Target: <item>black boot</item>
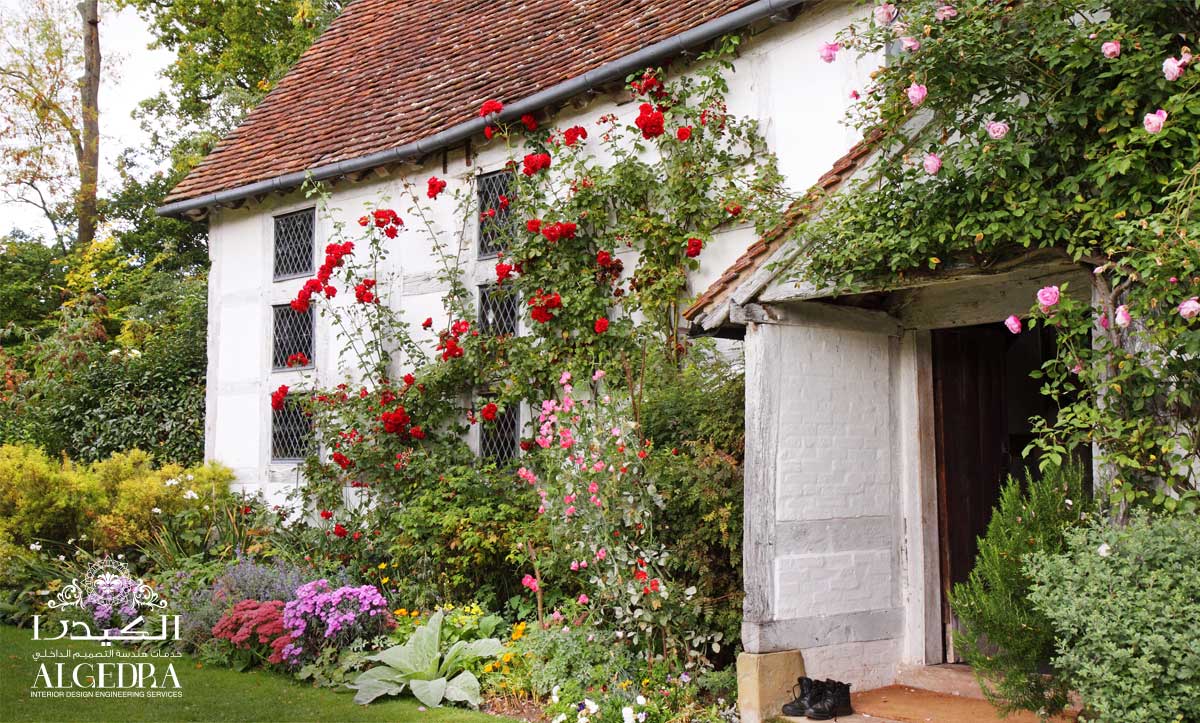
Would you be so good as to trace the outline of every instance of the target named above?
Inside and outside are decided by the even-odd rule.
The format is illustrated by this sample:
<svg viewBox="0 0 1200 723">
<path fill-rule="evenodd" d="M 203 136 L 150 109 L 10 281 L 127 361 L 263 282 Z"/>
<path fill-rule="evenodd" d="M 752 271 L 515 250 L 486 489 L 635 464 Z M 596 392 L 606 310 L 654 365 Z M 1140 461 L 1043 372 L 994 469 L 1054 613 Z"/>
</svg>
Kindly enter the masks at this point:
<svg viewBox="0 0 1200 723">
<path fill-rule="evenodd" d="M 811 704 L 804 710 L 804 715 L 811 720 L 836 720 L 837 716 L 849 715 L 853 713 L 850 698 L 850 684 L 834 681 L 828 681 L 823 687 L 823 695 L 814 698 Z"/>
<path fill-rule="evenodd" d="M 784 704 L 782 711 L 783 715 L 792 716 L 803 716 L 811 703 L 818 699 L 823 692 L 826 684 L 821 681 L 815 681 L 807 677 L 800 677 L 798 681 L 798 685 L 794 687 L 793 691 L 796 697 L 793 701 Z"/>
</svg>

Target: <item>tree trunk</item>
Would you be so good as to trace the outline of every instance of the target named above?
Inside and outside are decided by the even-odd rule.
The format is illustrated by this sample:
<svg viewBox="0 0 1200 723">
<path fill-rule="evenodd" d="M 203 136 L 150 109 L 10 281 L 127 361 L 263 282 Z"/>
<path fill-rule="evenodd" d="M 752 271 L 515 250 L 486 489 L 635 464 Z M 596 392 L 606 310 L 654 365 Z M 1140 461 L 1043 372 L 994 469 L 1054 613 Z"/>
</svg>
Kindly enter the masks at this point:
<svg viewBox="0 0 1200 723">
<path fill-rule="evenodd" d="M 99 149 L 99 114 L 98 99 L 101 69 L 98 5 L 98 0 L 81 0 L 77 6 L 83 21 L 84 72 L 81 80 L 82 126 L 82 152 L 79 165 L 79 176 L 80 184 L 75 206 L 78 219 L 78 229 L 76 243 L 80 246 L 87 246 L 94 240 L 97 223 L 97 204 Z"/>
</svg>

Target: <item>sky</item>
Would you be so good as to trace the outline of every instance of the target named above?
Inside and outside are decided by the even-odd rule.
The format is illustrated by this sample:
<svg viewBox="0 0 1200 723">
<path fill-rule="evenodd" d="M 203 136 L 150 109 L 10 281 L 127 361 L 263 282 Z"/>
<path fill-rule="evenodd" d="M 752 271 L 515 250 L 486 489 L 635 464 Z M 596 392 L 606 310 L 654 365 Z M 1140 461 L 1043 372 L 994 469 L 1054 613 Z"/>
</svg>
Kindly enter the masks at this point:
<svg viewBox="0 0 1200 723">
<path fill-rule="evenodd" d="M 166 88 L 167 84 L 158 74 L 174 59 L 170 51 L 149 49 L 152 37 L 146 25 L 130 7 L 117 11 L 101 1 L 101 25 L 102 79 L 100 93 L 101 151 L 100 170 L 101 188 L 111 188 L 116 181 L 115 159 L 124 148 L 145 145 L 147 137 L 131 114 L 140 101 Z M 0 201 L 0 237 L 15 228 L 50 235 L 50 226 L 40 212 L 31 206 Z M 24 0 L 0 0 L 0 13 L 10 12 Z"/>
</svg>

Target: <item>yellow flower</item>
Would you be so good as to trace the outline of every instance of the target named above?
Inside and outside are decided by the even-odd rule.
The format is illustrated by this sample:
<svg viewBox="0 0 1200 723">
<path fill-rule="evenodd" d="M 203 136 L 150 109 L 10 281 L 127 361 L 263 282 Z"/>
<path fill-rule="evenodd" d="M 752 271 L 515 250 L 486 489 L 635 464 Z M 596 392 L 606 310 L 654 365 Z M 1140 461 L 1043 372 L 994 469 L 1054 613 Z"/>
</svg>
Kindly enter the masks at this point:
<svg viewBox="0 0 1200 723">
<path fill-rule="evenodd" d="M 380 584 L 385 584 L 389 582 L 391 578 L 386 576 L 381 578 L 380 582 L 382 583 Z"/>
<path fill-rule="evenodd" d="M 514 625 L 512 630 L 511 639 L 515 641 L 521 639 L 525 633 L 527 623 L 523 621 Z"/>
<path fill-rule="evenodd" d="M 387 568 L 387 563 L 381 563 L 378 565 L 378 569 L 382 570 Z"/>
<path fill-rule="evenodd" d="M 489 663 L 483 667 L 483 672 L 487 673 L 491 673 L 494 669 L 494 665 L 491 663 Z"/>
<path fill-rule="evenodd" d="M 420 613 L 418 610 L 413 610 L 411 613 L 411 617 L 415 618 L 419 617 Z"/>
<path fill-rule="evenodd" d="M 405 617 L 409 614 L 406 608 L 400 608 L 394 611 L 394 615 L 397 617 Z"/>
<path fill-rule="evenodd" d="M 513 654 L 510 652 L 505 652 L 501 658 L 502 663 L 510 663 L 513 658 Z"/>
</svg>

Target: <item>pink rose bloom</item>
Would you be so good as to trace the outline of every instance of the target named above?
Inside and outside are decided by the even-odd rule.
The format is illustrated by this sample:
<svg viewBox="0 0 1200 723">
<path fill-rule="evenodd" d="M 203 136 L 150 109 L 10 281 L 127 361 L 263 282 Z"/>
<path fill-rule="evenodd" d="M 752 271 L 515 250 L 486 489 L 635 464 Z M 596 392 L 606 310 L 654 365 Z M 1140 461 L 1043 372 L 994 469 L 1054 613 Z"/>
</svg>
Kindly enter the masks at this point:
<svg viewBox="0 0 1200 723">
<path fill-rule="evenodd" d="M 577 601 L 581 605 L 587 605 L 589 602 L 589 597 L 585 594 L 580 594 Z"/>
<path fill-rule="evenodd" d="M 1200 315 L 1200 297 L 1193 297 L 1179 304 L 1178 311 L 1181 316 L 1186 319 L 1192 319 Z"/>
<path fill-rule="evenodd" d="M 920 49 L 921 45 L 920 41 L 916 38 L 911 36 L 906 36 L 901 38 L 902 50 L 909 52 L 914 52 Z"/>
<path fill-rule="evenodd" d="M 1049 308 L 1058 304 L 1060 299 L 1060 290 L 1058 286 L 1047 286 L 1039 290 L 1036 295 L 1037 300 L 1043 311 L 1044 312 L 1049 310 Z"/>
<path fill-rule="evenodd" d="M 1143 120 L 1145 130 L 1149 133 L 1156 134 L 1161 131 L 1168 116 L 1167 112 L 1160 108 L 1155 113 L 1146 115 Z"/>
<path fill-rule="evenodd" d="M 849 97 L 854 100 L 858 100 L 861 96 L 858 90 L 855 89 L 850 92 Z"/>
<path fill-rule="evenodd" d="M 570 564 L 570 569 L 573 571 L 578 571 L 579 569 L 579 562 L 573 560 Z"/>
<path fill-rule="evenodd" d="M 828 42 L 823 43 L 819 51 L 819 56 L 825 63 L 831 63 L 835 61 L 837 52 L 840 48 L 840 44 L 836 42 Z"/>
<path fill-rule="evenodd" d="M 1181 77 L 1184 71 L 1185 64 L 1178 59 L 1174 58 L 1167 58 L 1162 65 L 1162 70 L 1165 78 L 1170 81 L 1174 81 Z"/>
<path fill-rule="evenodd" d="M 877 24 L 882 26 L 889 25 L 897 17 L 898 11 L 894 4 L 885 2 L 874 9 L 874 16 Z"/>
<path fill-rule="evenodd" d="M 994 121 L 987 123 L 986 128 L 988 135 L 993 139 L 998 140 L 1003 138 L 1006 136 L 1010 129 L 1009 125 L 1005 122 L 999 121 Z"/>
<path fill-rule="evenodd" d="M 942 159 L 935 153 L 929 153 L 924 157 L 923 164 L 924 169 L 929 175 L 934 175 L 938 173 L 942 166 Z"/>
<path fill-rule="evenodd" d="M 560 377 L 559 382 L 560 385 L 566 385 L 570 383 L 572 376 L 569 371 L 564 371 Z"/>
<path fill-rule="evenodd" d="M 592 381 L 597 382 L 605 377 L 606 373 L 604 370 L 597 369 L 592 376 Z"/>
<path fill-rule="evenodd" d="M 602 548 L 596 552 L 596 559 L 603 561 L 606 557 L 607 553 L 605 548 Z"/>
<path fill-rule="evenodd" d="M 1009 331 L 1014 334 L 1019 334 L 1022 330 L 1022 321 L 1015 315 L 1011 315 L 1003 322 Z"/>
<path fill-rule="evenodd" d="M 916 107 L 920 106 L 923 102 L 927 95 L 927 90 L 925 85 L 913 83 L 907 90 L 907 96 L 913 106 Z"/>
<path fill-rule="evenodd" d="M 1119 305 L 1115 311 L 1115 321 L 1118 327 L 1127 328 L 1131 322 L 1131 315 L 1126 305 Z"/>
<path fill-rule="evenodd" d="M 564 512 L 567 517 L 571 516 L 575 513 L 576 509 L 573 505 L 567 507 Z"/>
<path fill-rule="evenodd" d="M 1121 45 L 1119 41 L 1109 41 L 1102 44 L 1101 50 L 1103 55 L 1107 58 L 1112 59 L 1120 56 L 1121 51 Z"/>
<path fill-rule="evenodd" d="M 940 22 L 956 17 L 958 13 L 957 9 L 951 5 L 942 5 L 935 10 L 935 19 Z"/>
</svg>

